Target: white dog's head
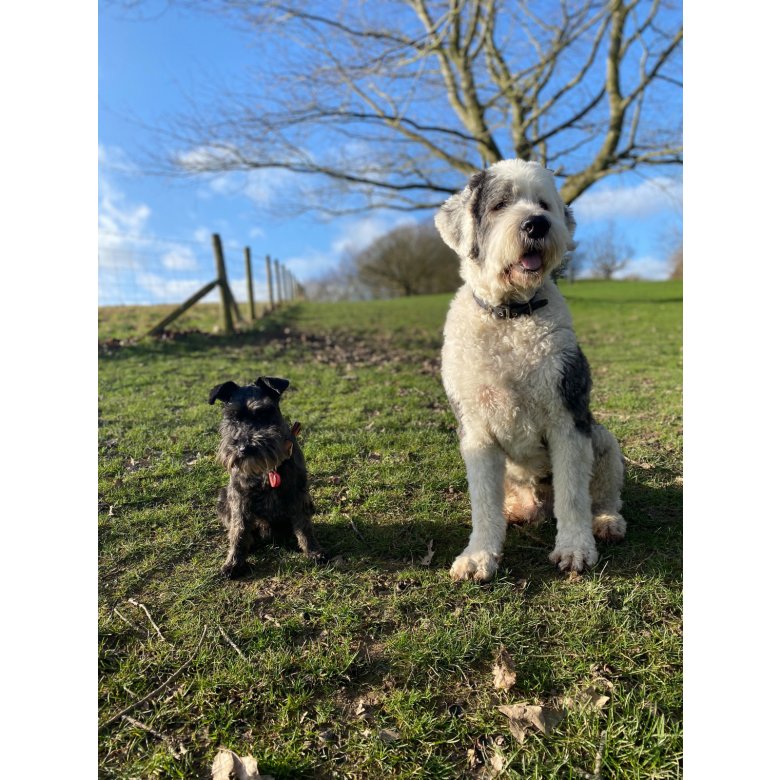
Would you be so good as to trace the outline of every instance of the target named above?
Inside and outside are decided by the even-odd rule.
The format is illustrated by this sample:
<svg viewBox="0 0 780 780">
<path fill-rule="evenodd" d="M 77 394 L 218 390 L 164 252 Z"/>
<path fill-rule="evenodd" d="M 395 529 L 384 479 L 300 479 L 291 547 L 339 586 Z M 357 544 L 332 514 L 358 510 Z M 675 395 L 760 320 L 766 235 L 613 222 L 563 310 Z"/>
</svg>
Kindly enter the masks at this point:
<svg viewBox="0 0 780 780">
<path fill-rule="evenodd" d="M 502 161 L 472 175 L 465 189 L 449 198 L 436 215 L 435 224 L 443 239 L 461 258 L 461 275 L 476 295 L 492 305 L 496 305 L 517 299 L 528 300 L 551 272 L 562 263 L 566 251 L 573 248 L 574 218 L 558 194 L 552 173 L 538 163 L 514 159 Z"/>
</svg>

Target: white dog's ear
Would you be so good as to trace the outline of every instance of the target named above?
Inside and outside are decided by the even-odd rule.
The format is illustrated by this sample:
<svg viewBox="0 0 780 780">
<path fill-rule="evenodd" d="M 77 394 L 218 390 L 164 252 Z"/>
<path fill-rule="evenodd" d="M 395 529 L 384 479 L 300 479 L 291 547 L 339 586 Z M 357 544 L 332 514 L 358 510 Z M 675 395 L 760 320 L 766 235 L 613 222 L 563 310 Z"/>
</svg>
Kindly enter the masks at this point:
<svg viewBox="0 0 780 780">
<path fill-rule="evenodd" d="M 575 248 L 576 242 L 574 242 L 573 238 L 576 227 L 576 221 L 574 217 L 572 209 L 568 206 L 564 205 L 564 213 L 565 223 L 569 233 L 570 239 L 568 248 L 571 250 Z"/>
<path fill-rule="evenodd" d="M 434 218 L 435 224 L 444 242 L 460 256 L 473 256 L 474 252 L 475 214 L 474 204 L 478 201 L 487 173 L 483 170 L 472 175 L 466 187 L 460 192 L 450 197 L 442 206 Z"/>
<path fill-rule="evenodd" d="M 568 206 L 564 206 L 565 223 L 569 231 L 570 235 L 574 236 L 573 235 L 576 227 L 576 221 L 574 217 L 572 209 Z"/>
</svg>

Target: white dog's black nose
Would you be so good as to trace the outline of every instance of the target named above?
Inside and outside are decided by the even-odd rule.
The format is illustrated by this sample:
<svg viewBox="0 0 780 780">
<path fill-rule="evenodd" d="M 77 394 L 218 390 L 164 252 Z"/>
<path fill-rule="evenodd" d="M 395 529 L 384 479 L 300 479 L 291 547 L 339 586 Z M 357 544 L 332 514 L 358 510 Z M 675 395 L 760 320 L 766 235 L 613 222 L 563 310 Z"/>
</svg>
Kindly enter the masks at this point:
<svg viewBox="0 0 780 780">
<path fill-rule="evenodd" d="M 547 234 L 550 228 L 550 221 L 545 217 L 540 215 L 536 215 L 524 221 L 520 226 L 523 231 L 531 238 L 536 239 L 541 239 Z"/>
</svg>

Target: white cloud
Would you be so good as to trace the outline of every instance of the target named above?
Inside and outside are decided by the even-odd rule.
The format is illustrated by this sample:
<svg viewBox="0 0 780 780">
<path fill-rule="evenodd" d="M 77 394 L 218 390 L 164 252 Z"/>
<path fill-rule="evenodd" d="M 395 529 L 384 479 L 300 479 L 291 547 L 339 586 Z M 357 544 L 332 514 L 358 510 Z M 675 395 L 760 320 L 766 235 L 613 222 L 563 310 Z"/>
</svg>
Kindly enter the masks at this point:
<svg viewBox="0 0 780 780">
<path fill-rule="evenodd" d="M 119 270 L 123 268 L 139 268 L 140 262 L 133 250 L 137 245 L 137 237 L 142 236 L 151 215 L 151 210 L 145 203 L 133 204 L 128 203 L 125 196 L 106 175 L 105 168 L 108 159 L 117 156 L 115 151 L 108 152 L 102 145 L 99 149 L 98 258 L 99 268 Z"/>
<path fill-rule="evenodd" d="M 392 221 L 376 216 L 370 216 L 362 219 L 349 222 L 342 228 L 341 235 L 331 243 L 331 249 L 333 253 L 339 256 L 346 252 L 353 252 L 362 250 L 378 238 L 393 229 L 403 224 L 414 224 L 414 220 L 409 217 L 396 218 Z"/>
<path fill-rule="evenodd" d="M 204 270 L 202 278 L 197 273 L 201 266 L 198 260 L 197 247 L 158 238 L 148 229 L 152 211 L 145 203 L 131 203 L 116 181 L 118 166 L 106 166 L 110 160 L 122 160 L 122 150 L 99 147 L 99 201 L 98 222 L 99 276 L 99 304 L 106 305 L 125 303 L 180 302 L 208 282 L 211 269 Z"/>
<path fill-rule="evenodd" d="M 98 156 L 99 170 L 104 171 L 109 170 L 125 174 L 138 174 L 138 167 L 129 159 L 124 150 L 119 147 L 99 144 L 98 149 Z"/>
<path fill-rule="evenodd" d="M 125 245 L 127 234 L 138 235 L 142 233 L 151 215 L 151 209 L 145 204 L 132 205 L 126 203 L 124 194 L 119 191 L 110 183 L 105 178 L 99 182 L 101 193 L 99 201 L 99 243 L 101 247 L 109 248 Z"/>
<path fill-rule="evenodd" d="M 657 177 L 632 186 L 604 188 L 588 190 L 572 204 L 577 220 L 593 220 L 626 217 L 643 217 L 670 209 L 679 210 L 682 205 L 682 180 L 669 177 Z"/>
<path fill-rule="evenodd" d="M 175 245 L 163 255 L 161 261 L 163 266 L 170 270 L 196 270 L 199 266 L 198 262 L 192 250 L 188 247 L 179 245 Z"/>
<path fill-rule="evenodd" d="M 177 163 L 186 169 L 195 172 L 201 170 L 205 167 L 213 166 L 216 163 L 223 164 L 235 158 L 235 152 L 228 148 L 204 145 L 179 153 L 176 157 Z"/>
<path fill-rule="evenodd" d="M 205 284 L 204 280 L 192 278 L 172 278 L 148 271 L 137 273 L 135 280 L 139 288 L 147 293 L 145 297 L 151 302 L 160 303 L 181 303 L 193 294 Z M 218 290 L 214 289 L 200 301 L 205 302 L 217 302 L 219 298 Z"/>
<path fill-rule="evenodd" d="M 281 169 L 263 169 L 251 171 L 247 174 L 244 190 L 244 194 L 252 200 L 257 206 L 267 206 L 284 193 L 290 193 L 294 191 L 294 181 L 297 177 L 294 173 Z"/>
<path fill-rule="evenodd" d="M 313 250 L 308 253 L 280 260 L 281 264 L 285 266 L 299 281 L 303 281 L 314 276 L 316 276 L 333 267 L 339 259 L 338 255 L 328 251 Z"/>
<path fill-rule="evenodd" d="M 211 241 L 212 231 L 205 227 L 200 227 L 195 230 L 193 234 L 194 238 L 197 242 L 206 244 L 210 244 Z"/>
</svg>

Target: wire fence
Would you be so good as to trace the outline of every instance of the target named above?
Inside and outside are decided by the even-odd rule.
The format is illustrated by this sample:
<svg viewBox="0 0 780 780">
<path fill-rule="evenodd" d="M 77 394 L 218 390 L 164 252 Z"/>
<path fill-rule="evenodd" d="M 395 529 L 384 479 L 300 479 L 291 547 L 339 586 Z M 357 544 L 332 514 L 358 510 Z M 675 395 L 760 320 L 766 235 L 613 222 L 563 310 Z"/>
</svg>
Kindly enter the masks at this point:
<svg viewBox="0 0 780 780">
<path fill-rule="evenodd" d="M 223 328 L 230 332 L 233 328 L 231 311 L 240 319 L 237 303 L 248 304 L 250 320 L 281 303 L 303 297 L 303 287 L 284 265 L 269 255 L 254 257 L 250 247 L 241 247 L 233 242 L 223 243 L 219 234 L 212 234 L 210 242 L 152 238 L 101 230 L 99 249 L 98 307 L 147 306 L 166 304 L 181 304 L 153 329 L 159 331 L 196 303 L 221 303 Z"/>
</svg>

